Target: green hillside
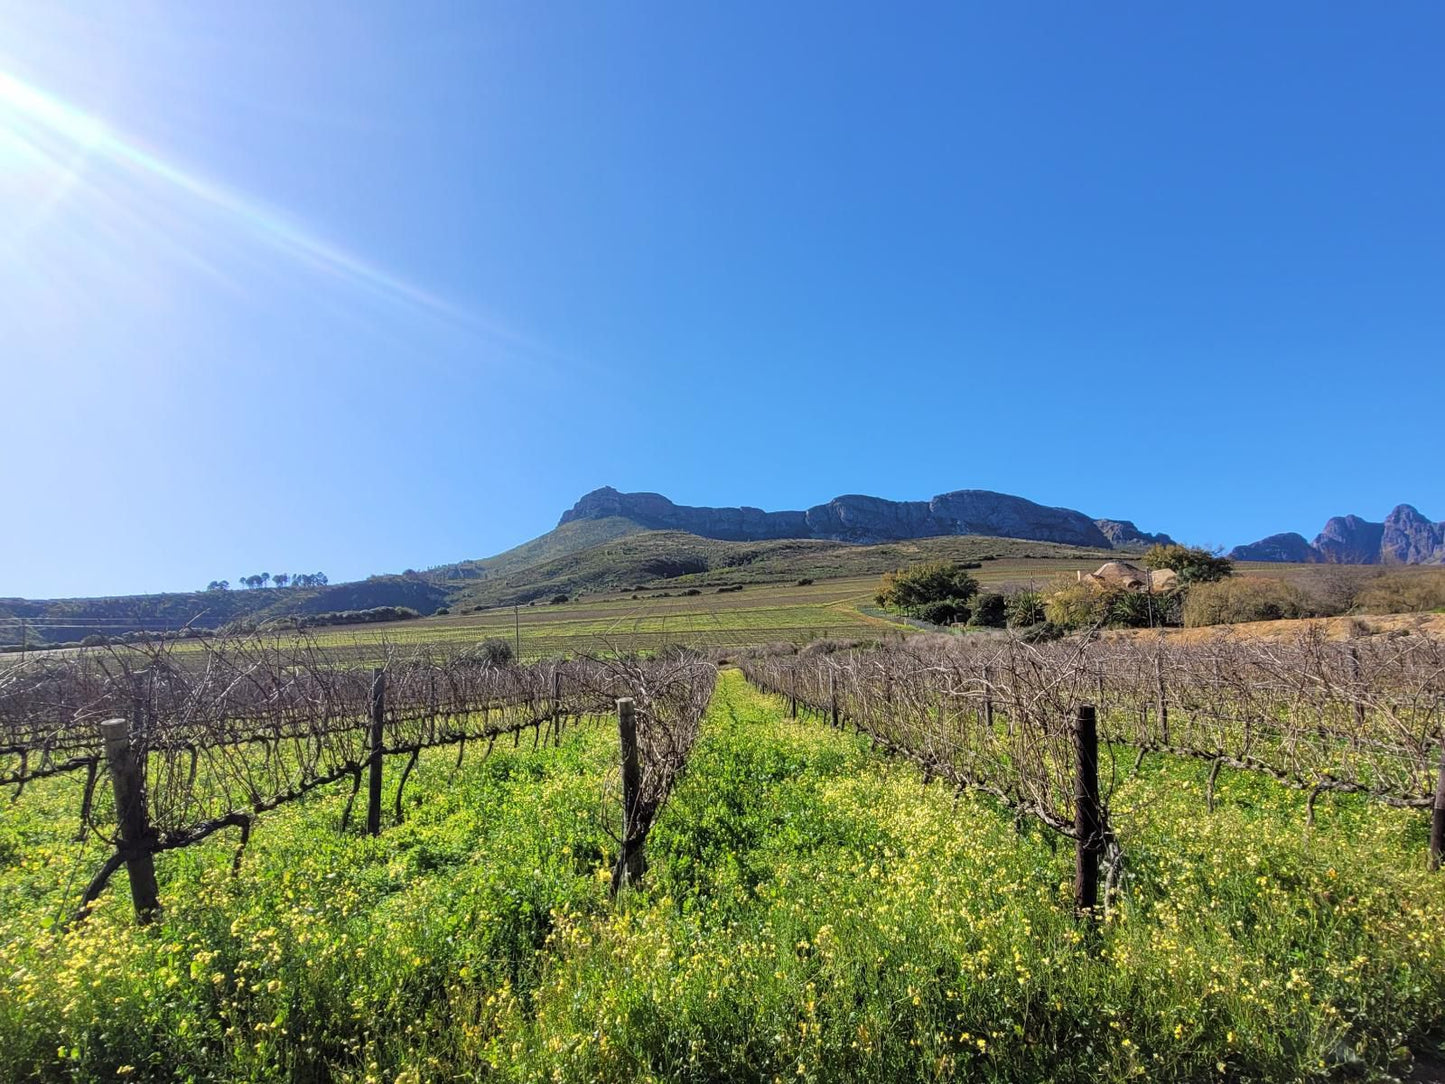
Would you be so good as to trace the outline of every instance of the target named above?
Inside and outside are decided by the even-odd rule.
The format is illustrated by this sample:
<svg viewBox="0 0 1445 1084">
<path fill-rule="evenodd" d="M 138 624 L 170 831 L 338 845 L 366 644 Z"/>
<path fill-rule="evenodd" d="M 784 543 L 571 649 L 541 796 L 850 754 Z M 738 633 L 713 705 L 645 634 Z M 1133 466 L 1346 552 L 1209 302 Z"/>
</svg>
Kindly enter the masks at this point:
<svg viewBox="0 0 1445 1084">
<path fill-rule="evenodd" d="M 92 634 L 112 636 L 134 631 L 161 631 L 192 627 L 215 629 L 237 622 L 387 606 L 407 606 L 427 616 L 444 607 L 457 612 L 549 600 L 558 595 L 626 594 L 636 591 L 833 579 L 873 575 L 921 560 L 1010 561 L 1105 560 L 1120 556 L 1120 551 L 1086 549 L 1054 543 L 974 536 L 950 536 L 867 545 L 805 539 L 746 542 L 719 541 L 676 531 L 649 531 L 625 518 L 574 521 L 494 557 L 430 569 L 314 588 L 279 588 L 48 600 L 0 599 L 0 646 L 24 642 L 36 646 L 78 641 Z"/>
<path fill-rule="evenodd" d="M 454 584 L 459 581 L 490 580 L 514 574 L 524 569 L 551 561 L 632 534 L 646 530 L 632 521 L 618 516 L 567 523 L 503 553 L 487 558 L 460 562 L 431 569 L 425 574 L 429 580 L 444 584 Z"/>
<path fill-rule="evenodd" d="M 454 596 L 453 607 L 512 605 L 555 596 L 627 591 L 637 588 L 711 586 L 742 583 L 784 582 L 805 578 L 818 580 L 878 574 L 913 562 L 942 559 L 968 561 L 1047 559 L 1109 560 L 1120 556 L 1120 551 L 1083 549 L 1062 544 L 976 536 L 951 536 L 867 545 L 800 539 L 732 543 L 672 531 L 640 531 L 505 574 L 465 584 Z"/>
</svg>

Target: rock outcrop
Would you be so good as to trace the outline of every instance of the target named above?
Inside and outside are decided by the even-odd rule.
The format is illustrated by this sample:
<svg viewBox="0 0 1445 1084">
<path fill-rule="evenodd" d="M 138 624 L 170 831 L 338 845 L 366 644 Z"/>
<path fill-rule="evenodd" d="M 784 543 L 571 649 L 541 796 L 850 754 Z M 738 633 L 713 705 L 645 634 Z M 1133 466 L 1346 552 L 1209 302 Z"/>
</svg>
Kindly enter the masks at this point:
<svg viewBox="0 0 1445 1084">
<path fill-rule="evenodd" d="M 1139 547 L 1146 548 L 1156 544 L 1169 545 L 1175 541 L 1168 535 L 1163 533 L 1152 534 L 1140 531 L 1132 521 L 1122 520 L 1099 519 L 1094 521 L 1114 547 Z"/>
<path fill-rule="evenodd" d="M 1292 533 L 1271 536 L 1258 542 L 1234 548 L 1228 556 L 1236 560 L 1363 564 L 1445 564 L 1445 522 L 1432 522 L 1412 506 L 1403 504 L 1396 507 L 1383 522 L 1374 522 L 1352 515 L 1331 518 L 1311 545 L 1302 536 Z"/>
<path fill-rule="evenodd" d="M 1368 522 L 1354 514 L 1341 517 L 1332 517 L 1314 541 L 1313 547 L 1320 555 L 1320 559 L 1328 563 L 1361 564 L 1379 562 L 1384 524 Z"/>
<path fill-rule="evenodd" d="M 1412 564 L 1428 564 L 1445 563 L 1445 522 L 1431 522 L 1412 506 L 1403 504 L 1396 507 L 1384 521 L 1381 539 L 1381 554 L 1384 561 Z"/>
<path fill-rule="evenodd" d="M 752 507 L 721 508 L 681 506 L 656 493 L 622 493 L 609 486 L 589 493 L 561 517 L 559 525 L 581 519 L 623 517 L 650 529 L 678 530 L 710 538 L 745 541 L 794 538 L 811 538 L 862 543 L 873 543 L 947 535 L 984 535 L 1046 541 L 1103 549 L 1147 546 L 1168 536 L 1143 534 L 1129 521 L 1094 520 L 1075 510 L 1043 506 L 1019 497 L 983 490 L 960 490 L 936 496 L 928 501 L 894 501 L 863 495 L 845 495 L 803 511 L 766 512 Z"/>
</svg>

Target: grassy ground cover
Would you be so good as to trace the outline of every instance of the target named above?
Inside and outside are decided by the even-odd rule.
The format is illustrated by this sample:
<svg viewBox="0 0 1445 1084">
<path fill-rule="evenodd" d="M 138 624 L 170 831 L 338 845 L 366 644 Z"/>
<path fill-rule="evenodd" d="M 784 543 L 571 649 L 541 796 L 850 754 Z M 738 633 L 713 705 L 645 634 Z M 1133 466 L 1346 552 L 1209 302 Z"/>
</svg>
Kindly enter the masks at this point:
<svg viewBox="0 0 1445 1084">
<path fill-rule="evenodd" d="M 1249 776 L 1222 775 L 1214 814 L 1204 812 L 1205 768 L 1153 757 L 1115 793 L 1118 824 L 1130 857 L 1126 903 L 1094 934 L 1068 910 L 1072 852 L 982 799 L 923 786 L 915 769 L 879 758 L 857 737 L 790 720 L 734 673 L 724 674 L 691 765 L 653 834 L 646 886 L 610 904 L 601 878 L 610 844 L 597 812 L 617 749 L 610 726 L 579 727 L 556 750 L 504 749 L 455 773 L 447 752 L 423 758 L 408 819 L 374 840 L 334 832 L 342 797 L 330 795 L 266 817 L 234 881 L 224 844 L 161 857 L 165 919 L 147 931 L 130 924 L 122 883 L 85 925 L 64 933 L 47 924 L 73 889 L 72 797 L 57 782 L 0 811 L 0 1079 L 411 1080 L 1303 1080 L 1398 1071 L 1408 1044 L 1423 1045 L 1445 1017 L 1445 879 L 1424 870 L 1421 815 L 1322 798 L 1313 830 L 1304 828 L 1303 799 Z"/>
</svg>

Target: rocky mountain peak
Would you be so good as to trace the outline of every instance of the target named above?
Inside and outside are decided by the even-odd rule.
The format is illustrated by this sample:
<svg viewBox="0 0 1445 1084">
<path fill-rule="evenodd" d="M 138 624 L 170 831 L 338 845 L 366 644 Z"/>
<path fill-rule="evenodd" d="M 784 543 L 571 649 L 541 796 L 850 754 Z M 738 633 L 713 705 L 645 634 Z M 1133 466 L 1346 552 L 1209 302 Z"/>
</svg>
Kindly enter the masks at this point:
<svg viewBox="0 0 1445 1084">
<path fill-rule="evenodd" d="M 1365 564 L 1428 564 L 1445 563 L 1445 523 L 1432 522 L 1411 505 L 1401 503 L 1381 522 L 1372 522 L 1356 515 L 1335 516 L 1329 519 L 1311 546 L 1297 533 L 1274 535 L 1255 543 L 1235 548 L 1229 555 L 1232 559 L 1247 560 Z"/>
</svg>

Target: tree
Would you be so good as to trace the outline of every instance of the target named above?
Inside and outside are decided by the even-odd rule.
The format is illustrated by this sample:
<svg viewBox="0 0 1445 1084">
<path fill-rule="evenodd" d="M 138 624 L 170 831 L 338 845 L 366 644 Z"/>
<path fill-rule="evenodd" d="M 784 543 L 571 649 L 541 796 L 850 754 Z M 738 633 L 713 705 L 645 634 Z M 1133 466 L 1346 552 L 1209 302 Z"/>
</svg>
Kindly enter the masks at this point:
<svg viewBox="0 0 1445 1084">
<path fill-rule="evenodd" d="M 290 581 L 289 575 L 284 573 L 280 573 L 272 575 L 272 581 L 276 587 L 283 588 L 287 586 Z"/>
<path fill-rule="evenodd" d="M 260 586 L 265 587 L 269 582 L 271 578 L 270 573 L 261 573 L 257 578 Z"/>
<path fill-rule="evenodd" d="M 958 562 L 930 562 L 883 574 L 875 599 L 883 608 L 917 617 L 923 608 L 936 603 L 953 602 L 955 610 L 966 610 L 964 604 L 978 592 L 978 584 Z M 943 612 L 935 608 L 934 613 Z"/>
<path fill-rule="evenodd" d="M 991 592 L 981 594 L 976 598 L 969 621 L 971 625 L 983 627 L 1002 628 L 1006 625 L 1008 613 L 1008 600 L 1002 593 Z"/>
<path fill-rule="evenodd" d="M 229 590 L 230 585 L 228 581 L 224 580 L 213 580 L 208 585 L 206 591 L 224 591 Z"/>
<path fill-rule="evenodd" d="M 1166 545 L 1156 544 L 1145 553 L 1143 561 L 1147 568 L 1154 570 L 1168 569 L 1174 571 L 1182 584 L 1215 582 L 1233 574 L 1233 565 L 1230 560 L 1206 549 L 1175 544 Z"/>
</svg>

